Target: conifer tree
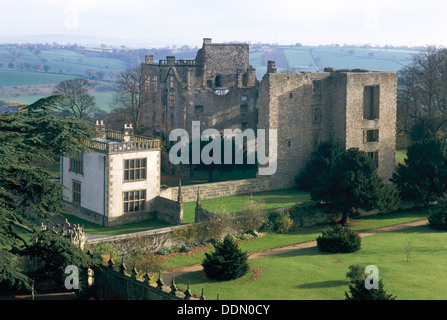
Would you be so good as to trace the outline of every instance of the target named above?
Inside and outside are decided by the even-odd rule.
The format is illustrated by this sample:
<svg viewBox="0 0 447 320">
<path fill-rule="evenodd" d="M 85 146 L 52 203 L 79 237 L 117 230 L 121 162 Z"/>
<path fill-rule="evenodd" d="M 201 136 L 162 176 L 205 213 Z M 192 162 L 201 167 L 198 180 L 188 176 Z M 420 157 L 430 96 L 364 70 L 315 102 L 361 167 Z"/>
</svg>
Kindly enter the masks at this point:
<svg viewBox="0 0 447 320">
<path fill-rule="evenodd" d="M 345 291 L 346 300 L 394 300 L 397 298 L 391 294 L 388 294 L 384 288 L 382 278 L 378 282 L 378 289 L 372 288 L 368 289 L 365 284 L 365 277 L 361 277 L 363 278 L 358 278 L 354 280 L 352 284 L 349 285 L 349 293 Z"/>
<path fill-rule="evenodd" d="M 249 269 L 249 266 L 247 261 L 248 257 L 247 253 L 242 251 L 241 250 L 236 242 L 235 242 L 227 236 L 222 242 L 214 244 L 215 251 L 211 253 L 205 253 L 205 258 L 202 263 L 205 273 L 208 278 L 223 281 L 235 279 L 241 277 L 247 273 Z"/>
<path fill-rule="evenodd" d="M 0 172 L 0 284 L 6 284 L 31 289 L 31 280 L 26 273 L 19 269 L 16 264 L 16 257 L 26 252 L 31 254 L 30 248 L 35 247 L 36 240 L 42 241 L 52 236 L 50 232 L 43 232 L 38 224 L 34 223 L 27 209 L 31 209 L 39 219 L 46 219 L 55 214 L 61 213 L 63 205 L 62 192 L 62 185 L 52 180 L 47 169 L 36 164 L 44 160 L 49 161 L 54 161 L 49 154 L 71 156 L 75 153 L 88 151 L 83 140 L 92 138 L 95 134 L 94 125 L 73 117 L 59 117 L 55 105 L 60 99 L 59 95 L 40 99 L 40 100 L 20 111 L 13 113 L 7 112 L 0 115 Z M 73 252 L 69 253 L 64 249 L 60 250 L 68 260 L 72 257 L 81 255 L 84 261 L 89 260 L 85 253 L 79 253 L 72 245 Z M 40 251 L 32 251 L 38 256 Z M 49 260 L 57 258 L 49 256 Z"/>
</svg>

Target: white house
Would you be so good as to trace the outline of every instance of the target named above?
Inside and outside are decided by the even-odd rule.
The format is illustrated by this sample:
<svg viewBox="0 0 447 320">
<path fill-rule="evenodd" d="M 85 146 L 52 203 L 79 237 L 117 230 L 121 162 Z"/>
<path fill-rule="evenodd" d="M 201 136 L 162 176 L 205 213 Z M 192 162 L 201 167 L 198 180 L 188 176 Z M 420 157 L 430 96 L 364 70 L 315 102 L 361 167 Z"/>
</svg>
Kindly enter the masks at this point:
<svg viewBox="0 0 447 320">
<path fill-rule="evenodd" d="M 156 214 L 155 201 L 160 192 L 160 176 L 161 154 L 159 140 L 134 135 L 132 126 L 125 125 L 122 132 L 106 130 L 103 122 L 96 122 L 97 130 L 102 133 L 100 137 L 85 142 L 91 151 L 83 154 L 76 154 L 73 158 L 61 157 L 61 183 L 66 186 L 64 193 L 67 212 L 93 222 L 108 226 L 144 220 L 154 218 Z"/>
</svg>

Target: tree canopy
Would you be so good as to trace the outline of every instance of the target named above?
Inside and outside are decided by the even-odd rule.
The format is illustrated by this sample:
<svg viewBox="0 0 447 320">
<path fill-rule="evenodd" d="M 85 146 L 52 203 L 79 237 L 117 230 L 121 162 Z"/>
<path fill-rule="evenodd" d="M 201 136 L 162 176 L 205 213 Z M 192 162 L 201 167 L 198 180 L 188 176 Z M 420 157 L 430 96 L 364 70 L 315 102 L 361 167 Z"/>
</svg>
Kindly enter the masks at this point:
<svg viewBox="0 0 447 320">
<path fill-rule="evenodd" d="M 62 190 L 62 185 L 52 180 L 48 171 L 43 167 L 35 164 L 40 160 L 52 161 L 50 154 L 71 156 L 75 153 L 88 151 L 83 141 L 91 138 L 95 135 L 94 125 L 74 117 L 60 117 L 54 105 L 61 100 L 61 96 L 51 96 L 40 100 L 18 112 L 12 113 L 8 112 L 0 114 L 0 156 L 2 160 L 0 164 L 0 281 L 29 288 L 30 280 L 27 275 L 16 267 L 16 255 L 23 254 L 24 250 L 33 245 L 31 240 L 47 236 L 33 220 L 29 214 L 30 210 L 39 218 L 44 220 L 55 214 L 61 213 L 63 205 Z"/>
<path fill-rule="evenodd" d="M 418 201 L 427 206 L 430 202 L 440 200 L 447 191 L 447 146 L 444 140 L 438 139 L 430 139 L 413 143 L 407 150 L 407 157 L 404 164 L 399 164 L 396 170 L 393 174 L 391 181 L 395 183 L 402 199 Z"/>
<path fill-rule="evenodd" d="M 413 56 L 413 62 L 399 71 L 398 101 L 398 133 L 408 136 L 412 142 L 444 136 L 447 126 L 447 49 L 430 46 L 425 50 Z"/>
<path fill-rule="evenodd" d="M 352 148 L 338 154 L 330 168 L 329 172 L 320 174 L 311 192 L 312 199 L 316 201 L 323 202 L 328 209 L 333 212 L 342 213 L 341 224 L 345 224 L 349 216 L 361 209 L 362 210 L 371 210 L 379 207 L 385 187 L 384 183 L 378 174 L 373 160 L 364 152 L 356 148 Z"/>
</svg>

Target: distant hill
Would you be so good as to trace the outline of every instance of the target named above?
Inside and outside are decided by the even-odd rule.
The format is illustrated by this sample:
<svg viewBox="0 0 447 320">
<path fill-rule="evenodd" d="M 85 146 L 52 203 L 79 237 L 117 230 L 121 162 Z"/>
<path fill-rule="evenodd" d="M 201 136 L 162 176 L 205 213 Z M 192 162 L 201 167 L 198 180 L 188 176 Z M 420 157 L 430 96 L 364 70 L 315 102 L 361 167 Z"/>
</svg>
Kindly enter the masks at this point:
<svg viewBox="0 0 447 320">
<path fill-rule="evenodd" d="M 131 66 L 139 64 L 143 61 L 146 54 L 153 54 L 155 61 L 162 59 L 169 55 L 182 59 L 194 59 L 198 49 L 185 46 L 174 48 L 128 48 L 124 46 L 116 47 L 103 44 L 88 47 L 75 44 L 61 45 L 53 41 L 52 44 L 33 43 L 5 44 L 0 45 L 0 101 L 16 100 L 22 103 L 30 103 L 43 96 L 49 95 L 56 84 L 63 80 L 78 77 L 82 77 L 94 81 L 98 105 L 104 110 L 109 110 L 114 85 L 120 72 Z M 416 53 L 418 48 L 383 48 L 344 46 L 303 46 L 299 44 L 291 45 L 250 44 L 250 64 L 256 69 L 258 79 L 262 78 L 266 71 L 267 61 L 274 60 L 279 72 L 300 72 L 304 71 L 313 72 L 323 71 L 325 67 L 331 67 L 339 69 L 350 69 L 359 68 L 374 71 L 389 71 L 396 72 L 411 62 L 412 54 Z"/>
</svg>

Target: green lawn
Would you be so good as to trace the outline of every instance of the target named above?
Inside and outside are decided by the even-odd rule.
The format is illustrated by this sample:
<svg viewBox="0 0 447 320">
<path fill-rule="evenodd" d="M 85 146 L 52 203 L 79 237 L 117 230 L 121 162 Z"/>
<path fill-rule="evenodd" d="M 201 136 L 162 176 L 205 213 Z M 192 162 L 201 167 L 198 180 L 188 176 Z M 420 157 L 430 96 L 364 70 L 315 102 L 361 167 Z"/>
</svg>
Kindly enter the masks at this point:
<svg viewBox="0 0 447 320">
<path fill-rule="evenodd" d="M 396 163 L 400 163 L 404 164 L 404 160 L 406 157 L 406 150 L 402 149 L 400 150 L 396 150 L 396 151 L 395 155 L 396 153 L 395 159 L 396 157 Z"/>
<path fill-rule="evenodd" d="M 269 234 L 263 237 L 248 241 L 242 241 L 239 243 L 242 250 L 251 253 L 305 242 L 315 240 L 321 233 L 323 227 L 318 226 L 299 229 L 299 230 L 285 234 Z M 395 212 L 384 216 L 377 215 L 373 215 L 354 220 L 350 220 L 348 226 L 354 230 L 359 232 L 371 229 L 415 221 L 424 219 L 428 217 L 429 213 L 429 209 L 417 209 L 415 210 L 408 210 Z M 166 268 L 169 269 L 192 265 L 203 262 L 204 254 L 212 249 L 208 249 L 195 255 L 173 255 L 169 257 L 166 262 Z"/>
<path fill-rule="evenodd" d="M 362 238 L 362 247 L 359 252 L 348 254 L 330 254 L 320 252 L 316 247 L 255 259 L 249 261 L 251 271 L 245 276 L 234 281 L 219 282 L 206 279 L 202 271 L 190 273 L 176 278 L 176 283 L 181 289 L 185 289 L 189 280 L 191 285 L 191 291 L 196 294 L 201 292 L 202 288 L 207 299 L 212 301 L 219 293 L 219 299 L 288 300 L 344 300 L 344 292 L 348 290 L 346 275 L 349 266 L 353 264 L 374 265 L 378 267 L 379 273 L 379 278 L 383 280 L 386 290 L 401 300 L 447 299 L 447 278 L 441 276 L 445 271 L 445 263 L 447 256 L 447 233 L 434 231 L 427 226 L 420 226 L 393 232 L 377 234 Z M 406 255 L 404 247 L 411 238 L 413 248 L 410 255 L 409 262 L 406 262 Z M 255 272 L 260 273 L 260 277 L 256 279 L 251 279 Z"/>
<path fill-rule="evenodd" d="M 201 200 L 202 208 L 212 211 L 217 211 L 221 208 L 224 207 L 228 213 L 236 213 L 241 211 L 248 199 L 252 196 L 258 202 L 264 201 L 267 209 L 274 209 L 292 206 L 296 204 L 310 199 L 310 194 L 307 192 L 300 191 L 294 188 L 289 189 L 273 190 L 269 191 L 223 197 L 214 199 Z M 194 222 L 194 213 L 196 202 L 188 202 L 184 203 L 184 223 Z"/>
</svg>

